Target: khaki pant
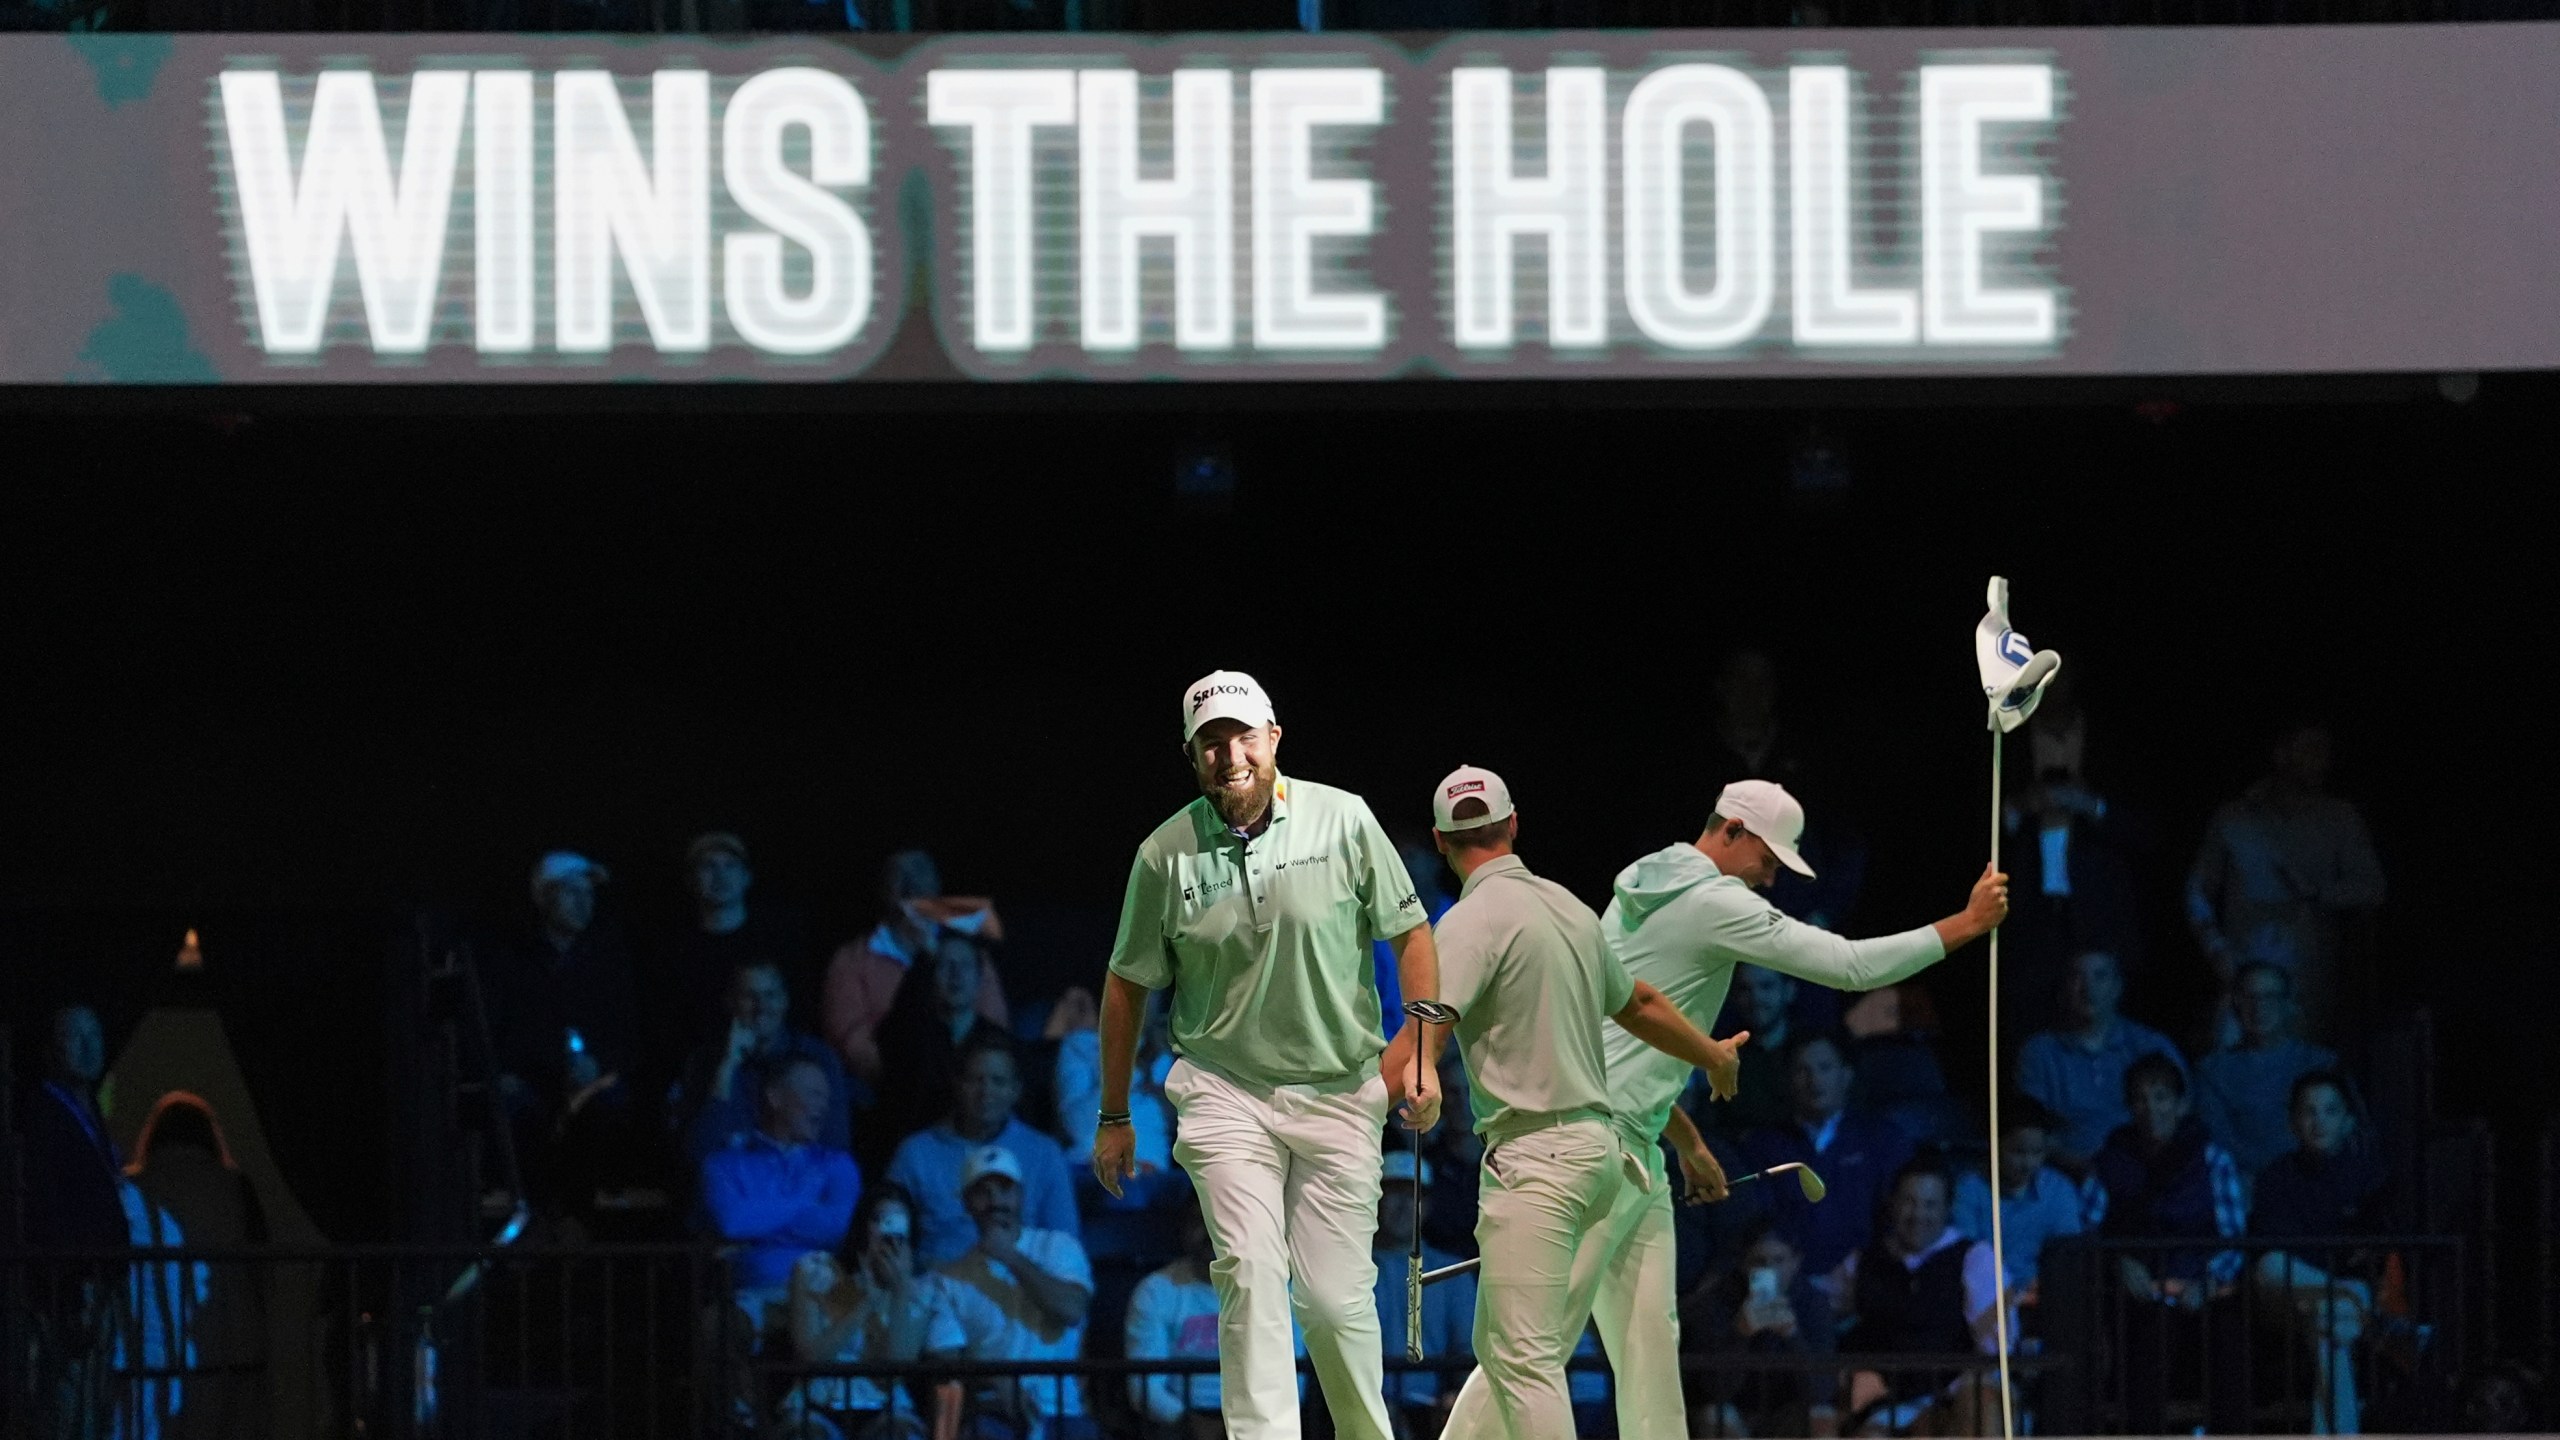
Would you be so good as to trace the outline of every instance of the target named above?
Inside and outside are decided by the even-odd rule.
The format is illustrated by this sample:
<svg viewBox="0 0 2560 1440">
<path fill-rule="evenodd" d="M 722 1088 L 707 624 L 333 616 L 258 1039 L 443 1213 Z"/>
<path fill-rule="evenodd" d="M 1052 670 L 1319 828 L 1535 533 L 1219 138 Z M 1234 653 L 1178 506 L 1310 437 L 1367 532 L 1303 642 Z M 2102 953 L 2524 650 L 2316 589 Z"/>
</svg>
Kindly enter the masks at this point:
<svg viewBox="0 0 2560 1440">
<path fill-rule="evenodd" d="M 1620 1171 L 1612 1201 L 1603 1219 L 1586 1233 L 1575 1258 L 1575 1282 L 1593 1296 L 1591 1313 L 1614 1373 L 1621 1440 L 1685 1440 L 1688 1434 L 1679 1354 L 1675 1245 L 1671 1191 L 1659 1146 L 1650 1138 L 1618 1133 L 1615 1144 L 1641 1164 L 1642 1184 Z"/>
<path fill-rule="evenodd" d="M 1301 1432 L 1291 1318 L 1294 1311 L 1341 1440 L 1388 1440 L 1383 1349 L 1374 1296 L 1376 1268 L 1372 1253 L 1381 1189 L 1381 1143 L 1388 1107 L 1385 1080 L 1373 1073 L 1357 1084 L 1249 1089 L 1182 1060 L 1174 1065 L 1163 1088 L 1179 1119 L 1174 1157 L 1193 1178 L 1215 1254 L 1209 1273 L 1218 1296 L 1221 1397 L 1230 1440 L 1297 1440 Z"/>
<path fill-rule="evenodd" d="M 1497 1143 L 1485 1153 L 1477 1234 L 1481 1259 L 1474 1334 L 1477 1368 L 1463 1385 L 1443 1432 L 1444 1440 L 1551 1440 L 1575 1433 L 1566 1368 L 1592 1308 L 1597 1272 L 1579 1276 L 1576 1262 L 1582 1236 L 1606 1216 L 1619 1182 L 1616 1133 L 1605 1121 L 1589 1120 L 1554 1126 Z"/>
</svg>

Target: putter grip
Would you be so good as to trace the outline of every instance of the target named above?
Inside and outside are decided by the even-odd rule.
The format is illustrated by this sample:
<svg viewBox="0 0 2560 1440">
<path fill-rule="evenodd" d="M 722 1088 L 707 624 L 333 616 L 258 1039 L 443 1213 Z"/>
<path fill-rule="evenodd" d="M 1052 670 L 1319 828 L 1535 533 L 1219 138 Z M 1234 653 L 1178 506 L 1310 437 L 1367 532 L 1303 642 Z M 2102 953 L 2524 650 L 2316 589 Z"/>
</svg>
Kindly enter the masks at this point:
<svg viewBox="0 0 2560 1440">
<path fill-rule="evenodd" d="M 1424 1358 L 1422 1334 L 1422 1271 L 1418 1262 L 1408 1261 L 1406 1336 L 1407 1359 L 1418 1363 Z"/>
</svg>

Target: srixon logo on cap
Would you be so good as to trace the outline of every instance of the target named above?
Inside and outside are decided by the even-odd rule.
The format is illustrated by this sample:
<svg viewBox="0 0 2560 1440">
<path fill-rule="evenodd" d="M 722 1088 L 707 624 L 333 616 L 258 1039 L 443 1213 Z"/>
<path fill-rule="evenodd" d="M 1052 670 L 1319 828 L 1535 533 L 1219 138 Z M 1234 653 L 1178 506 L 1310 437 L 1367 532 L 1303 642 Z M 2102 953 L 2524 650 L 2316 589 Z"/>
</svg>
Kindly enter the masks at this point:
<svg viewBox="0 0 2560 1440">
<path fill-rule="evenodd" d="M 1243 695 L 1247 693 L 1244 686 L 1228 684 L 1206 687 L 1196 692 L 1191 698 L 1191 704 L 1195 709 L 1216 695 Z"/>
<path fill-rule="evenodd" d="M 1484 791 L 1485 783 L 1480 780 L 1466 780 L 1449 787 L 1446 793 L 1447 797 L 1453 799 L 1464 794 Z"/>
</svg>

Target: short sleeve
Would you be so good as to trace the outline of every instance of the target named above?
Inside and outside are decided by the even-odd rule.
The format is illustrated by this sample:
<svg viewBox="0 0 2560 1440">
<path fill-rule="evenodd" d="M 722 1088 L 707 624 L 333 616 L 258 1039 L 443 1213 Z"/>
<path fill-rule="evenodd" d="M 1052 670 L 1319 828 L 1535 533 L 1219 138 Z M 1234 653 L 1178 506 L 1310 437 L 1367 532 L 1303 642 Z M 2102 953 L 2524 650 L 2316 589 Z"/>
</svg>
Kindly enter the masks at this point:
<svg viewBox="0 0 2560 1440">
<path fill-rule="evenodd" d="M 930 1297 L 924 1350 L 934 1353 L 965 1352 L 969 1343 L 968 1333 L 958 1310 L 960 1287 L 952 1285 L 946 1277 L 937 1274 L 928 1278 Z"/>
<path fill-rule="evenodd" d="M 1584 940 L 1599 955 L 1603 1010 L 1604 1015 L 1614 1016 L 1627 1007 L 1634 997 L 1634 980 L 1615 951 L 1608 946 L 1595 916 Z"/>
<path fill-rule="evenodd" d="M 1055 1278 L 1081 1287 L 1090 1292 L 1095 1286 L 1089 1260 L 1081 1244 L 1072 1233 L 1058 1230 L 1037 1231 L 1037 1243 L 1029 1258 Z"/>
<path fill-rule="evenodd" d="M 1353 801 L 1357 808 L 1355 844 L 1359 873 L 1358 891 L 1372 935 L 1380 940 L 1402 935 L 1428 919 L 1416 888 L 1394 843 L 1389 839 L 1365 801 Z"/>
<path fill-rule="evenodd" d="M 1463 900 L 1446 911 L 1432 931 L 1438 966 L 1439 999 L 1464 1017 L 1471 1015 L 1477 999 L 1485 990 L 1499 955 L 1484 920 L 1483 906 Z"/>
<path fill-rule="evenodd" d="M 1125 891 L 1123 908 L 1109 966 L 1110 973 L 1148 989 L 1161 989 L 1173 983 L 1174 976 L 1163 930 L 1167 884 L 1164 874 L 1143 848 L 1132 863 Z"/>
</svg>

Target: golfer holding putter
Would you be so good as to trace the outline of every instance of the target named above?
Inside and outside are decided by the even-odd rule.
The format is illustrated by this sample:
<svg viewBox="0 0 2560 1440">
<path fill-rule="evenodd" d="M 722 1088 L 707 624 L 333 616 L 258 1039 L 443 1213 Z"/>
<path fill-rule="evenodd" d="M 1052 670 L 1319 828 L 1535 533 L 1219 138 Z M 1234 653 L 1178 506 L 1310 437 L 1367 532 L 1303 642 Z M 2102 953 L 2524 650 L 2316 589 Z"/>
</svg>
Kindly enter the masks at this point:
<svg viewBox="0 0 2560 1440">
<path fill-rule="evenodd" d="M 1905 980 L 2000 925 L 2008 910 L 2007 877 L 1986 865 L 1963 910 L 1929 925 L 1882 937 L 1851 941 L 1783 915 L 1763 895 L 1782 865 L 1809 878 L 1813 872 L 1794 848 L 1806 824 L 1802 806 L 1777 783 L 1748 779 L 1725 787 L 1701 838 L 1647 855 L 1620 872 L 1601 922 L 1606 941 L 1633 979 L 1658 987 L 1693 1023 L 1710 1024 L 1724 1003 L 1736 963 L 1747 962 L 1815 983 L 1858 992 Z M 1623 1146 L 1646 1159 L 1650 1183 L 1623 1180 L 1604 1219 L 1587 1231 L 1576 1259 L 1576 1284 L 1593 1283 L 1593 1314 L 1614 1372 L 1622 1440 L 1681 1440 L 1688 1432 L 1682 1401 L 1675 1308 L 1673 1222 L 1655 1137 L 1674 1119 L 1690 1066 L 1621 1032 L 1604 1035 L 1610 1102 Z"/>
<path fill-rule="evenodd" d="M 1562 887 L 1533 875 L 1514 851 L 1519 824 L 1507 785 L 1490 770 L 1462 766 L 1441 781 L 1433 796 L 1435 844 L 1464 882 L 1459 898 L 1436 925 L 1443 1003 L 1457 1011 L 1456 1030 L 1471 1084 L 1475 1128 L 1485 1142 L 1477 1239 L 1482 1257 L 1474 1334 L 1477 1368 L 1466 1380 L 1443 1431 L 1448 1440 L 1557 1440 L 1575 1433 L 1565 1368 L 1592 1307 L 1596 1270 L 1579 1289 L 1573 1284 L 1578 1240 L 1608 1214 L 1625 1172 L 1645 1173 L 1633 1150 L 1652 1151 L 1652 1141 L 1630 1147 L 1612 1125 L 1603 1055 L 1604 1018 L 1684 1075 L 1693 1066 L 1706 1069 L 1719 1094 L 1732 1095 L 1744 1035 L 1713 1041 L 1652 986 L 1633 980 L 1603 940 L 1599 917 Z"/>
<path fill-rule="evenodd" d="M 1137 851 L 1100 1006 L 1101 1120 L 1092 1158 L 1097 1180 L 1114 1193 L 1135 1168 L 1127 1098 L 1146 992 L 1171 986 L 1171 1040 L 1179 1057 L 1163 1088 L 1180 1119 L 1174 1156 L 1194 1180 L 1215 1255 L 1222 1407 L 1231 1440 L 1298 1440 L 1300 1427 L 1291 1318 L 1293 1309 L 1342 1440 L 1388 1440 L 1383 1347 L 1373 1296 L 1383 1128 L 1391 1107 L 1416 1131 L 1436 1122 L 1438 1034 L 1419 1036 L 1409 1018 L 1391 1046 L 1383 1042 L 1370 948 L 1381 937 L 1394 948 L 1403 995 L 1426 1001 L 1438 994 L 1435 952 L 1423 908 L 1395 847 L 1359 796 L 1278 773 L 1279 726 L 1262 687 L 1241 672 L 1215 671 L 1184 691 L 1181 736 L 1202 796 L 1156 829 Z"/>
</svg>

